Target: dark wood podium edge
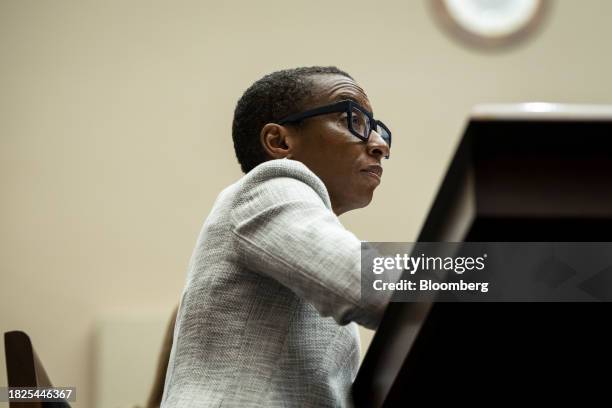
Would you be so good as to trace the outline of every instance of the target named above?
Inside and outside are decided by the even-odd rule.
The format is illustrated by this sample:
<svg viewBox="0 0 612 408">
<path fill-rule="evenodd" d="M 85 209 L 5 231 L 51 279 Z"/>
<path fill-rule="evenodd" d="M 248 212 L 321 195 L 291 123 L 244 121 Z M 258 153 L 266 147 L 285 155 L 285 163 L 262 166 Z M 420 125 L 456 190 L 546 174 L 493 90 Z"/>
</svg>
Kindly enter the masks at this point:
<svg viewBox="0 0 612 408">
<path fill-rule="evenodd" d="M 375 375 L 381 364 L 381 360 L 389 361 L 394 358 L 385 352 L 388 345 L 382 342 L 383 338 L 408 339 L 408 344 L 403 346 L 410 349 L 418 337 L 423 325 L 435 303 L 422 303 L 413 308 L 405 308 L 406 304 L 390 302 L 360 368 L 352 390 L 354 400 L 357 407 L 382 407 L 396 380 L 388 382 L 383 389 L 381 384 L 377 382 Z M 452 158 L 457 158 L 449 163 L 443 179 L 417 239 L 417 242 L 439 241 L 441 236 L 456 235 L 464 235 L 465 231 L 459 231 L 449 232 L 446 224 L 440 221 L 443 214 L 454 213 L 456 217 L 466 214 L 458 214 L 462 211 L 474 211 L 469 208 L 463 209 L 453 208 L 458 196 L 468 194 L 474 194 L 470 191 L 469 166 L 471 155 L 471 144 L 473 139 L 470 135 L 470 123 L 468 123 L 464 132 L 465 136 L 459 141 Z M 392 325 L 398 318 L 421 322 L 414 326 L 409 334 L 404 331 L 398 333 L 399 328 Z M 408 350 L 403 359 L 394 361 L 392 373 L 386 373 L 387 376 L 397 376 L 403 365 L 410 355 Z M 473 214 L 466 215 L 471 218 Z"/>
</svg>

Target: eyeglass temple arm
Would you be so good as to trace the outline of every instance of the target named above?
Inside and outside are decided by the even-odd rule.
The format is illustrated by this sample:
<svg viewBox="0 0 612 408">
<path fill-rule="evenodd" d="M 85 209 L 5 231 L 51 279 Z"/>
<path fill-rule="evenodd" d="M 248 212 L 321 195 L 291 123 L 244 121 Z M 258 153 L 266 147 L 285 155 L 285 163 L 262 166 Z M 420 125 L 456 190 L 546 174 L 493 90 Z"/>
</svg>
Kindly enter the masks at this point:
<svg viewBox="0 0 612 408">
<path fill-rule="evenodd" d="M 287 123 L 296 121 L 324 114 L 336 112 L 340 112 L 350 109 L 348 108 L 350 101 L 342 101 L 335 104 L 318 108 L 304 112 L 291 115 L 284 118 L 277 123 L 281 125 Z"/>
</svg>

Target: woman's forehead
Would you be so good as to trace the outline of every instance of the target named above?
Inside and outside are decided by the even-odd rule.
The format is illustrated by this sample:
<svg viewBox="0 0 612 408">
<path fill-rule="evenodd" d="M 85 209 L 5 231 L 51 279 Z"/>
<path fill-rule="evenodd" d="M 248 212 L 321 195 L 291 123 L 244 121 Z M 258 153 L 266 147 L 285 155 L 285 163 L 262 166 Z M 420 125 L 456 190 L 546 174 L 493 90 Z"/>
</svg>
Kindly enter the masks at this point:
<svg viewBox="0 0 612 408">
<path fill-rule="evenodd" d="M 333 75 L 328 74 L 324 75 L 317 75 L 313 78 L 314 84 L 313 95 L 319 104 L 325 104 L 347 99 L 352 100 L 372 112 L 372 108 L 364 90 L 353 80 L 343 75 Z"/>
</svg>

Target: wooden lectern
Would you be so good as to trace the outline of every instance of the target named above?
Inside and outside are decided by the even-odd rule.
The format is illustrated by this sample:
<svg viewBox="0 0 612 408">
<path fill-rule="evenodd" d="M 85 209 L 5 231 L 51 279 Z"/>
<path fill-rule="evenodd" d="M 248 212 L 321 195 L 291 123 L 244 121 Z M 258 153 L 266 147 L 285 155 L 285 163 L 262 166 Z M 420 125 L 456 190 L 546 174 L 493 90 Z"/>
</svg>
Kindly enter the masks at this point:
<svg viewBox="0 0 612 408">
<path fill-rule="evenodd" d="M 497 406 L 511 401 L 530 407 L 534 402 L 553 403 L 578 398 L 586 405 L 598 397 L 608 401 L 609 371 L 612 366 L 612 303 L 390 303 L 352 388 L 356 405 L 363 407 L 421 406 L 423 401 L 432 406 L 450 400 L 460 405 L 473 402 L 484 395 L 492 396 L 487 406 Z M 612 242 L 612 106 L 596 106 L 533 103 L 505 105 L 483 105 L 475 108 L 418 238 L 420 242 L 458 241 L 503 242 Z M 612 286 L 612 276 L 606 283 Z"/>
</svg>

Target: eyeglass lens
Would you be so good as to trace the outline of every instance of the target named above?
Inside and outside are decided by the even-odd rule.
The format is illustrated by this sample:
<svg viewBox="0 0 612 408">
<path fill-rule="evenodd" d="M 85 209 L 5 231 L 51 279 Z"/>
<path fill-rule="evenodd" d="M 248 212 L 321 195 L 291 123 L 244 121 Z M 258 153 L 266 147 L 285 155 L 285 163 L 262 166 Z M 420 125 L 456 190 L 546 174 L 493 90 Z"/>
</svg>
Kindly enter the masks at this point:
<svg viewBox="0 0 612 408">
<path fill-rule="evenodd" d="M 360 135 L 365 139 L 369 137 L 370 129 L 369 120 L 365 113 L 353 106 L 350 119 L 351 121 L 350 125 L 354 131 Z"/>
<path fill-rule="evenodd" d="M 350 119 L 351 121 L 350 126 L 353 131 L 361 136 L 365 140 L 369 139 L 370 131 L 370 121 L 368 116 L 364 112 L 357 108 L 353 106 L 351 113 Z M 375 130 L 390 147 L 391 144 L 390 135 L 388 131 L 382 126 L 378 123 L 375 123 Z"/>
<path fill-rule="evenodd" d="M 391 138 L 389 133 L 384 127 L 377 123 L 376 126 L 375 130 L 382 138 L 387 144 L 389 147 L 391 144 Z"/>
</svg>

